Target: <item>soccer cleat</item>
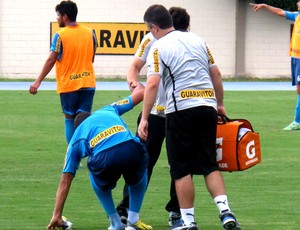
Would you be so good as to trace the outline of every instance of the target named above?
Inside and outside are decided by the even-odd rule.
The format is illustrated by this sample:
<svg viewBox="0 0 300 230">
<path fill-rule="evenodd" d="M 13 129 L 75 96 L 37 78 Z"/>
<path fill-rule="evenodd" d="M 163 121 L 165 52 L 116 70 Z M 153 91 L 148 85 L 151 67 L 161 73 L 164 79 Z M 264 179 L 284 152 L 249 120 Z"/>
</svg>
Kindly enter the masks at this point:
<svg viewBox="0 0 300 230">
<path fill-rule="evenodd" d="M 177 222 L 176 221 L 172 227 L 172 230 L 198 230 L 197 224 L 193 222 L 188 225 L 185 225 L 182 219 L 179 219 Z"/>
<path fill-rule="evenodd" d="M 126 226 L 125 230 L 151 230 L 153 229 L 152 226 L 148 225 L 144 223 L 140 220 L 136 223 L 135 224 L 131 224 L 128 220 L 127 224 L 127 228 Z"/>
<path fill-rule="evenodd" d="M 283 130 L 292 131 L 300 130 L 300 124 L 293 121 L 293 122 L 284 128 L 283 129 Z"/>
<path fill-rule="evenodd" d="M 169 220 L 168 224 L 169 222 L 169 226 L 171 226 L 171 227 L 175 224 L 179 222 L 181 219 L 181 214 L 174 212 L 170 212 Z"/>
<path fill-rule="evenodd" d="M 223 228 L 227 230 L 239 230 L 241 229 L 239 223 L 236 219 L 233 212 L 226 210 L 228 211 L 223 211 L 219 216 L 221 221 L 223 225 Z"/>
</svg>

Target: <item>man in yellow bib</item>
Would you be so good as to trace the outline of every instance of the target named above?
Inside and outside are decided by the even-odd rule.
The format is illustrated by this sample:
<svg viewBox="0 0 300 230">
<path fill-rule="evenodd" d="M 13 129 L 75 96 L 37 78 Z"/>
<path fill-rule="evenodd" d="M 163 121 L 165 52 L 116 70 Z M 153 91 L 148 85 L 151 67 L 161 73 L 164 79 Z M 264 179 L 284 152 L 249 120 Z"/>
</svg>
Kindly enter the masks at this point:
<svg viewBox="0 0 300 230">
<path fill-rule="evenodd" d="M 95 33 L 91 28 L 76 23 L 76 19 L 78 11 L 76 3 L 69 1 L 63 1 L 54 8 L 57 14 L 57 22 L 62 29 L 56 32 L 51 43 L 50 54 L 43 67 L 41 72 L 34 83 L 31 85 L 29 90 L 31 94 L 35 95 L 42 81 L 56 64 L 56 73 L 57 91 L 60 95 L 62 109 L 65 116 L 65 131 L 66 139 L 68 143 L 71 139 L 74 132 L 74 120 L 76 115 L 81 112 L 91 112 L 96 85 L 96 80 L 93 65 L 94 57 L 97 44 Z"/>
<path fill-rule="evenodd" d="M 284 17 L 288 20 L 294 21 L 294 27 L 290 44 L 291 67 L 292 85 L 296 85 L 296 89 L 298 97 L 297 103 L 296 105 L 295 114 L 293 122 L 284 128 L 282 129 L 285 130 L 292 131 L 296 130 L 300 130 L 300 20 L 299 13 L 300 7 L 300 1 L 297 1 L 297 5 L 298 11 L 296 12 L 285 11 L 285 10 L 278 8 L 265 4 L 255 4 L 249 3 L 253 7 L 253 11 L 256 12 L 263 8 L 274 14 L 279 16 Z"/>
</svg>

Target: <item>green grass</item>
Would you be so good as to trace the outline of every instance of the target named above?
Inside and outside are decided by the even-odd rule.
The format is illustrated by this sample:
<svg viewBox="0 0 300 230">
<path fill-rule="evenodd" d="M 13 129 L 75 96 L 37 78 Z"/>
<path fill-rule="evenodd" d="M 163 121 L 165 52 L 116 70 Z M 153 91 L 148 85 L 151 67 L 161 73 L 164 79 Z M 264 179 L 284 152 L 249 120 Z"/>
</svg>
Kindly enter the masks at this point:
<svg viewBox="0 0 300 230">
<path fill-rule="evenodd" d="M 40 91 L 38 95 L 32 96 L 26 91 L 0 91 L 1 100 L 0 133 L 0 222 L 1 229 L 45 229 L 52 215 L 55 196 L 67 146 L 64 135 L 63 115 L 60 107 L 59 96 L 53 91 Z M 244 172 L 223 173 L 226 183 L 230 205 L 241 223 L 243 230 L 294 230 L 299 229 L 300 203 L 300 165 L 299 148 L 300 132 L 281 131 L 283 127 L 290 123 L 293 119 L 296 96 L 294 91 L 251 91 L 241 92 L 227 91 L 225 95 L 225 103 L 229 118 L 244 118 L 250 120 L 254 128 L 261 135 L 262 163 Z M 75 223 L 75 229 L 88 230 L 107 229 L 108 221 L 90 186 L 87 169 L 84 167 L 78 171 L 65 206 L 64 214 Z M 145 198 L 141 213 L 141 218 L 158 230 L 168 229 L 167 222 L 168 214 L 164 209 L 169 193 L 169 176 L 165 149 L 163 149 L 161 156 L 156 166 L 148 189 Z M 215 230 L 222 229 L 218 217 L 218 212 L 204 185 L 202 177 L 196 176 L 194 180 L 196 188 L 196 220 L 202 230 Z M 97 91 L 95 96 L 94 105 L 95 109 L 124 97 L 129 92 L 123 91 Z M 142 105 L 138 105 L 134 110 L 123 115 L 133 132 L 136 127 L 136 119 Z M 119 201 L 122 193 L 123 179 L 114 191 L 115 202 Z"/>
</svg>

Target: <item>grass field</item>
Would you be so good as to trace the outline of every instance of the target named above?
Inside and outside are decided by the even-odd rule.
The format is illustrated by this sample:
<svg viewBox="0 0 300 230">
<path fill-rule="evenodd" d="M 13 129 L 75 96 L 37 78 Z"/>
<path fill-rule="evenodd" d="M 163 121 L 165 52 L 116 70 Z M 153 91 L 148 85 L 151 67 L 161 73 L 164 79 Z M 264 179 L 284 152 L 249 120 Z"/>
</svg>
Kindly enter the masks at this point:
<svg viewBox="0 0 300 230">
<path fill-rule="evenodd" d="M 0 229 L 45 229 L 52 215 L 55 195 L 67 145 L 64 136 L 63 115 L 60 108 L 59 96 L 53 91 L 40 91 L 38 95 L 32 96 L 26 91 L 0 91 L 1 100 L 0 133 Z M 294 230 L 299 229 L 300 219 L 300 153 L 299 148 L 300 132 L 282 131 L 282 128 L 291 122 L 293 118 L 296 96 L 294 91 L 249 91 L 243 92 L 227 91 L 225 95 L 225 103 L 229 118 L 244 118 L 250 120 L 255 130 L 261 134 L 262 163 L 244 172 L 223 173 L 226 182 L 229 200 L 231 207 L 240 221 L 243 230 Z M 108 228 L 108 221 L 104 212 L 92 190 L 88 178 L 88 172 L 85 166 L 77 173 L 63 213 L 75 224 L 75 229 L 82 230 L 102 230 Z M 168 214 L 164 209 L 169 194 L 169 177 L 165 150 L 163 150 L 154 171 L 151 182 L 147 191 L 141 213 L 142 219 L 153 226 L 157 230 L 169 229 L 167 225 Z M 194 178 L 196 189 L 196 220 L 202 230 L 215 230 L 222 229 L 218 217 L 218 211 L 206 190 L 203 182 L 203 178 L 198 176 Z M 123 91 L 97 91 L 95 96 L 94 109 L 122 98 L 129 92 Z M 123 116 L 134 132 L 137 115 L 141 109 L 141 104 L 132 111 Z M 123 184 L 122 179 L 113 193 L 116 201 L 120 200 Z"/>
</svg>

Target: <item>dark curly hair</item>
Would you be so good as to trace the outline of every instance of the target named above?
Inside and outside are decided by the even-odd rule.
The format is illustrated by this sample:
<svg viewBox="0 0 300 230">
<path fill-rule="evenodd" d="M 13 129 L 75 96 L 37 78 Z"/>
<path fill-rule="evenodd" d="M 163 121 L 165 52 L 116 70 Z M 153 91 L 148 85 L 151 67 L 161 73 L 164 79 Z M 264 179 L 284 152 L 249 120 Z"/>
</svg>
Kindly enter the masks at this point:
<svg viewBox="0 0 300 230">
<path fill-rule="evenodd" d="M 172 7 L 169 9 L 169 13 L 171 14 L 173 21 L 173 25 L 176 30 L 187 31 L 189 27 L 190 23 L 190 16 L 187 12 L 186 9 L 179 7 Z"/>
<path fill-rule="evenodd" d="M 76 3 L 73 2 L 69 0 L 70 1 L 62 1 L 60 4 L 56 5 L 55 10 L 57 12 L 62 16 L 66 14 L 71 22 L 76 22 L 77 12 L 78 14 L 78 9 Z"/>
</svg>

